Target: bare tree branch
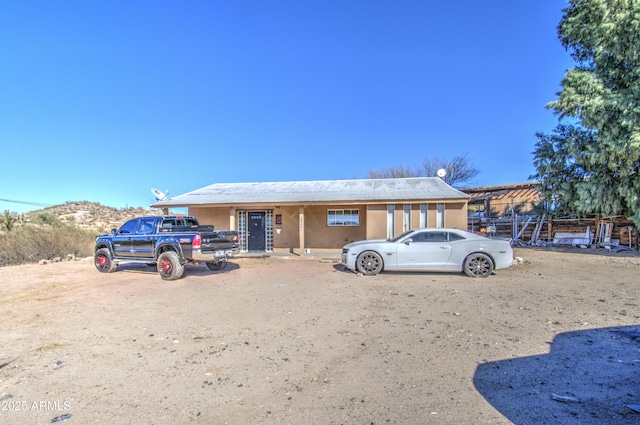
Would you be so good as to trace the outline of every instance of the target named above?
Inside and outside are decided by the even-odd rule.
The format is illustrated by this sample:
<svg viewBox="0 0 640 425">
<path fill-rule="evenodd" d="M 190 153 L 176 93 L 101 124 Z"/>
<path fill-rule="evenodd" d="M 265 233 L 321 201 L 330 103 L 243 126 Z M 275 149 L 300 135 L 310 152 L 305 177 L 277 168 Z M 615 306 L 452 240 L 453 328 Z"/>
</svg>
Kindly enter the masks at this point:
<svg viewBox="0 0 640 425">
<path fill-rule="evenodd" d="M 469 161 L 467 153 L 463 155 L 459 155 L 450 160 L 439 157 L 426 157 L 421 164 L 415 167 L 402 164 L 398 166 L 387 167 L 377 170 L 369 170 L 367 176 L 372 179 L 391 178 L 424 177 L 436 177 L 439 169 L 445 169 L 446 175 L 442 180 L 453 186 L 460 186 L 461 184 L 468 183 L 479 174 L 479 170 Z"/>
<path fill-rule="evenodd" d="M 368 178 L 372 179 L 395 178 L 420 177 L 419 170 L 415 170 L 410 166 L 402 164 L 398 166 L 387 167 L 377 170 L 369 170 L 367 174 Z"/>
<path fill-rule="evenodd" d="M 464 183 L 468 183 L 479 174 L 479 170 L 469 162 L 467 153 L 462 155 L 459 155 L 450 160 L 439 157 L 428 157 L 423 160 L 421 167 L 422 176 L 436 176 L 439 169 L 443 169 L 446 171 L 446 175 L 443 179 L 444 181 L 453 186 L 459 186 Z"/>
</svg>

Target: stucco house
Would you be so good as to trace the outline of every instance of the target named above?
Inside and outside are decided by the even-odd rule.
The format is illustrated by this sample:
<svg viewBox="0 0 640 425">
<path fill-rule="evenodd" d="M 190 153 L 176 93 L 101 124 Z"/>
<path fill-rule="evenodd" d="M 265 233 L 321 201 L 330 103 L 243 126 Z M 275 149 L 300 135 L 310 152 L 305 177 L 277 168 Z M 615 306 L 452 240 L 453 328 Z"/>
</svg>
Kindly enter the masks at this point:
<svg viewBox="0 0 640 425">
<path fill-rule="evenodd" d="M 173 198 L 158 201 L 150 206 L 167 211 L 171 208 L 187 207 L 189 215 L 196 216 L 202 224 L 213 224 L 216 228 L 240 230 L 242 238 L 242 252 L 291 252 L 303 255 L 307 252 L 334 252 L 349 242 L 365 239 L 389 238 L 410 229 L 424 227 L 449 227 L 467 229 L 467 208 L 469 195 L 455 189 L 436 177 L 420 178 L 367 179 L 277 182 L 231 183 L 216 183 Z"/>
</svg>

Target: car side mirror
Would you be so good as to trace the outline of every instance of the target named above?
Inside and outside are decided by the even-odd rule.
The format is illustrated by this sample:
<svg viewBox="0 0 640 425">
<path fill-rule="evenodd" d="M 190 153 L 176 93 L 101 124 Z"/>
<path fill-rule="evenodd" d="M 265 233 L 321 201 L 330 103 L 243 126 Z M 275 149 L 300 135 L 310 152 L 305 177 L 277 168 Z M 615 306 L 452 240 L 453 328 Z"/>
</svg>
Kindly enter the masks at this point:
<svg viewBox="0 0 640 425">
<path fill-rule="evenodd" d="M 111 230 L 111 234 L 115 235 L 117 233 L 117 229 L 116 228 L 112 228 Z"/>
<path fill-rule="evenodd" d="M 408 238 L 403 241 L 404 244 L 409 245 L 413 242 L 415 241 L 411 238 Z"/>
</svg>

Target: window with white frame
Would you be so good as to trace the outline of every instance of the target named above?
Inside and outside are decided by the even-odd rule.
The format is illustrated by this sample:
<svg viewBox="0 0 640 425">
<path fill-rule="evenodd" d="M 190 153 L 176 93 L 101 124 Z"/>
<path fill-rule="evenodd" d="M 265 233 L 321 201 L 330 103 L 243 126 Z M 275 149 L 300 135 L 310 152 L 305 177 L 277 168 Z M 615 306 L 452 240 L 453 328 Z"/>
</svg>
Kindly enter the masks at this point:
<svg viewBox="0 0 640 425">
<path fill-rule="evenodd" d="M 394 228 L 395 224 L 394 222 L 395 210 L 395 205 L 393 204 L 388 204 L 387 207 L 387 238 L 393 238 L 395 232 Z"/>
<path fill-rule="evenodd" d="M 426 228 L 428 224 L 427 216 L 428 208 L 426 204 L 420 204 L 420 223 L 419 227 L 422 228 Z"/>
<path fill-rule="evenodd" d="M 327 226 L 359 226 L 359 209 L 328 209 L 327 212 Z"/>
<path fill-rule="evenodd" d="M 411 229 L 411 205 L 409 204 L 404 204 L 403 207 L 403 213 L 404 211 L 403 218 L 403 231 L 405 232 Z"/>
<path fill-rule="evenodd" d="M 443 204 L 437 204 L 437 228 L 444 228 L 445 220 L 445 205 Z"/>
</svg>

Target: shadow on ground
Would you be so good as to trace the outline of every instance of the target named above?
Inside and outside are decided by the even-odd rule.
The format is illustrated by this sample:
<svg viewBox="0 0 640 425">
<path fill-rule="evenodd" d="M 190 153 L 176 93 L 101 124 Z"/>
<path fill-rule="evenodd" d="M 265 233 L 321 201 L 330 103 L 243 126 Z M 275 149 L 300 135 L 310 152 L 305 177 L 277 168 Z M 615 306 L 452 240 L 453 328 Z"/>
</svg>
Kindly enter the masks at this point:
<svg viewBox="0 0 640 425">
<path fill-rule="evenodd" d="M 190 276 L 205 276 L 229 273 L 239 269 L 240 268 L 239 264 L 230 261 L 224 269 L 217 271 L 210 271 L 204 264 L 194 265 L 188 264 L 184 266 L 184 271 L 183 278 Z M 158 274 L 156 264 L 124 263 L 118 264 L 117 272 L 122 272 L 146 274 Z"/>
<path fill-rule="evenodd" d="M 547 354 L 489 362 L 478 366 L 474 376 L 474 385 L 480 393 L 499 412 L 516 425 L 533 424 L 640 424 L 640 414 L 637 410 L 640 403 L 640 325 L 568 332 L 557 335 L 551 343 L 551 351 Z"/>
</svg>

